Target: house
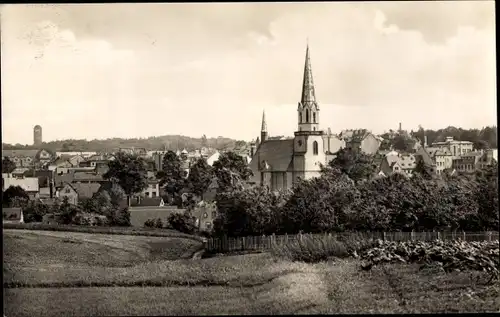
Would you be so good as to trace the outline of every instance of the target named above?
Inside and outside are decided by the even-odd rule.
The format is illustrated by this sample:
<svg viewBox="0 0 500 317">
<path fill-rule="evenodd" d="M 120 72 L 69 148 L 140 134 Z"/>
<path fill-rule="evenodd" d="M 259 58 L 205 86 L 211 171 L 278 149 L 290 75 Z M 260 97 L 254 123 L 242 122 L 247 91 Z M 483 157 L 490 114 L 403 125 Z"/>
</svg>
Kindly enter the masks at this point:
<svg viewBox="0 0 500 317">
<path fill-rule="evenodd" d="M 359 129 L 355 130 L 343 130 L 338 136 L 345 142 L 345 147 L 350 150 L 357 151 L 361 152 L 366 154 L 373 155 L 378 151 L 382 142 L 379 137 L 376 136 L 370 132 L 365 129 Z"/>
<path fill-rule="evenodd" d="M 73 184 L 66 183 L 58 192 L 56 195 L 62 200 L 67 196 L 69 203 L 76 205 L 79 201 L 92 198 L 98 191 L 101 185 L 97 183 L 71 183 Z"/>
<path fill-rule="evenodd" d="M 15 177 L 11 174 L 6 173 L 2 173 L 2 191 L 4 191 L 11 186 L 19 186 L 25 190 L 28 195 L 30 199 L 34 199 L 38 197 L 39 191 L 39 185 L 37 177 Z"/>
<path fill-rule="evenodd" d="M 10 173 L 14 176 L 12 177 L 21 177 L 28 176 L 28 174 L 33 174 L 34 172 L 35 171 L 31 168 L 23 167 L 17 167 Z"/>
<path fill-rule="evenodd" d="M 155 198 L 160 196 L 160 184 L 159 186 L 160 181 L 154 177 L 150 177 L 147 181 L 148 183 L 147 187 L 142 191 L 141 195 L 150 198 Z"/>
<path fill-rule="evenodd" d="M 388 176 L 394 173 L 401 173 L 409 177 L 413 175 L 417 162 L 416 156 L 413 154 L 401 154 L 397 155 L 388 155 L 383 159 L 379 169 L 378 175 L 382 175 Z"/>
<path fill-rule="evenodd" d="M 3 223 L 24 223 L 24 217 L 23 213 L 22 208 L 2 208 L 3 218 Z"/>
<path fill-rule="evenodd" d="M 493 155 L 493 151 L 488 150 L 486 151 L 480 151 L 468 152 L 465 154 L 463 154 L 457 158 L 453 159 L 452 167 L 459 173 L 473 173 L 479 169 L 492 165 L 494 160 Z"/>
<path fill-rule="evenodd" d="M 208 165 L 213 166 L 213 165 L 219 158 L 221 153 L 218 151 L 216 151 L 213 153 L 209 156 L 208 155 L 207 161 Z"/>
<path fill-rule="evenodd" d="M 52 159 L 52 154 L 48 151 L 43 149 L 41 150 L 2 150 L 2 157 L 7 157 L 16 164 L 16 167 L 28 167 L 32 168 L 49 161 Z"/>
<path fill-rule="evenodd" d="M 326 133 L 325 133 L 323 137 L 324 145 L 325 152 L 330 155 L 337 153 L 339 150 L 346 147 L 346 145 L 345 140 L 340 137 L 336 135 L 332 134 L 331 130 L 329 127 Z"/>
<path fill-rule="evenodd" d="M 452 167 L 453 160 L 453 156 L 449 149 L 446 147 L 426 147 L 425 150 L 429 154 L 433 161 L 433 162 L 436 166 L 436 173 L 438 174 L 442 174 L 444 170 L 451 169 Z"/>
<path fill-rule="evenodd" d="M 209 232 L 213 230 L 213 223 L 217 216 L 217 208 L 215 202 L 202 201 L 197 204 L 191 214 L 196 218 L 196 223 L 199 231 L 204 231 Z"/>
<path fill-rule="evenodd" d="M 97 152 L 88 152 L 90 151 L 82 152 L 74 151 L 72 152 L 56 152 L 55 155 L 57 157 L 65 156 L 70 157 L 78 155 L 86 159 L 87 158 L 94 155 L 97 155 Z"/>
<path fill-rule="evenodd" d="M 417 163 L 421 160 L 422 160 L 424 165 L 428 167 L 428 171 L 432 174 L 437 174 L 437 168 L 436 164 L 429 153 L 426 149 L 425 147 L 420 147 L 416 150 L 415 154 L 416 160 L 417 158 Z"/>
<path fill-rule="evenodd" d="M 85 183 L 100 183 L 108 181 L 104 179 L 103 176 L 98 174 L 94 172 L 75 172 L 73 175 L 73 182 L 76 183 L 80 183 L 78 182 Z"/>
<path fill-rule="evenodd" d="M 436 142 L 432 143 L 432 147 L 445 148 L 447 148 L 454 158 L 458 158 L 461 155 L 473 151 L 473 142 L 467 141 L 462 141 L 454 140 L 453 137 L 449 136 L 450 137 L 446 137 L 445 141 L 441 142 Z"/>
</svg>

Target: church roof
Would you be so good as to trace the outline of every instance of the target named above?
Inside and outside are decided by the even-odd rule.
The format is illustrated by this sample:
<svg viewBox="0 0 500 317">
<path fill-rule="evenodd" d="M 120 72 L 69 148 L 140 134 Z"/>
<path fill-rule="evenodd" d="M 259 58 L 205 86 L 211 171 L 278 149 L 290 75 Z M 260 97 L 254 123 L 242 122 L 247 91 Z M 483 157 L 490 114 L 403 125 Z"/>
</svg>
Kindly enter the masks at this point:
<svg viewBox="0 0 500 317">
<path fill-rule="evenodd" d="M 264 162 L 268 165 L 271 171 L 279 171 L 284 172 L 288 170 L 290 165 L 293 158 L 293 153 L 294 139 L 288 139 L 286 140 L 271 140 L 263 142 L 259 147 L 250 164 L 251 170 L 260 170 L 260 165 Z"/>
</svg>

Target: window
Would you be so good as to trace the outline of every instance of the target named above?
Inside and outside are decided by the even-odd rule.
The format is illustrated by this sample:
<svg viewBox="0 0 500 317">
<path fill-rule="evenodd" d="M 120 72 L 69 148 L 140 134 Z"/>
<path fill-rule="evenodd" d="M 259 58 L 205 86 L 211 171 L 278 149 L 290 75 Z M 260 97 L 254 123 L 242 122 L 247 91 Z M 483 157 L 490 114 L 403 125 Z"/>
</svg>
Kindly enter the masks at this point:
<svg viewBox="0 0 500 317">
<path fill-rule="evenodd" d="M 316 123 L 316 114 L 317 113 L 313 112 L 313 123 Z"/>
<path fill-rule="evenodd" d="M 145 195 L 147 197 L 149 197 L 149 192 L 146 192 Z"/>
<path fill-rule="evenodd" d="M 212 211 L 211 215 L 212 213 L 212 218 L 216 218 L 217 216 L 217 215 L 216 211 Z"/>
<path fill-rule="evenodd" d="M 150 193 L 152 194 L 152 198 L 155 198 L 157 195 L 157 193 L 155 192 Z"/>
<path fill-rule="evenodd" d="M 69 188 L 66 188 L 65 191 L 65 193 L 70 193 L 71 192 Z"/>
<path fill-rule="evenodd" d="M 302 112 L 299 112 L 299 123 L 302 123 Z"/>
<path fill-rule="evenodd" d="M 314 126 L 313 131 L 316 131 L 316 127 L 315 128 Z"/>
<path fill-rule="evenodd" d="M 208 214 L 206 211 L 203 215 L 203 218 L 208 218 Z"/>
<path fill-rule="evenodd" d="M 212 223 L 208 222 L 206 222 L 206 227 L 207 229 L 211 229 Z"/>
<path fill-rule="evenodd" d="M 309 123 L 309 111 L 310 110 L 306 109 L 306 123 Z"/>
<path fill-rule="evenodd" d="M 318 155 L 318 145 L 317 141 L 314 141 L 313 144 L 313 155 Z"/>
<path fill-rule="evenodd" d="M 398 171 L 399 169 L 399 167 L 395 167 L 394 170 Z"/>
</svg>

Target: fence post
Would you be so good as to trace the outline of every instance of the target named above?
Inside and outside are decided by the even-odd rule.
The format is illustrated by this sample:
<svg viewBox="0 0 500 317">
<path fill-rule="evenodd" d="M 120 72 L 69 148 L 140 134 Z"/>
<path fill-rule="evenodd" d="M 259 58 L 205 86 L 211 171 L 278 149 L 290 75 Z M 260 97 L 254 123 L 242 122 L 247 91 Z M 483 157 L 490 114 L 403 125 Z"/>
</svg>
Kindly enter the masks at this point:
<svg viewBox="0 0 500 317">
<path fill-rule="evenodd" d="M 288 243 L 288 236 L 286 232 L 285 235 L 285 243 Z"/>
<path fill-rule="evenodd" d="M 245 237 L 242 237 L 241 250 L 244 251 L 245 249 Z"/>
<path fill-rule="evenodd" d="M 414 241 L 415 237 L 414 239 L 414 231 L 412 230 L 410 234 L 410 237 L 411 241 Z"/>
<path fill-rule="evenodd" d="M 275 233 L 272 233 L 271 238 L 271 247 L 275 245 L 276 245 L 276 238 Z"/>
<path fill-rule="evenodd" d="M 262 238 L 262 243 L 261 241 L 262 250 L 265 250 L 267 242 L 266 239 L 266 237 L 263 233 Z"/>
<path fill-rule="evenodd" d="M 490 230 L 488 233 L 488 241 L 491 242 L 492 241 L 491 237 L 492 239 L 492 233 Z"/>
<path fill-rule="evenodd" d="M 386 233 L 384 230 L 383 235 L 383 241 L 386 241 L 387 237 L 386 239 Z"/>
<path fill-rule="evenodd" d="M 464 230 L 463 233 L 463 241 L 466 241 L 466 234 Z"/>
</svg>

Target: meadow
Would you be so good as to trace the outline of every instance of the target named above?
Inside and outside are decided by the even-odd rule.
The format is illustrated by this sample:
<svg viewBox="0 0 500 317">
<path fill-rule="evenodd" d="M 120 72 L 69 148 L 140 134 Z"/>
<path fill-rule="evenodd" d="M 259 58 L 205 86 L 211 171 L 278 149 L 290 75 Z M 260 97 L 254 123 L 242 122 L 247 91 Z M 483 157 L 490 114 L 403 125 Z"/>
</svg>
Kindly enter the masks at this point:
<svg viewBox="0 0 500 317">
<path fill-rule="evenodd" d="M 500 311 L 499 284 L 485 285 L 476 282 L 471 276 L 482 273 L 453 272 L 449 273 L 428 273 L 411 264 L 384 264 L 367 271 L 360 270 L 360 262 L 355 259 L 332 259 L 314 264 L 290 261 L 267 253 L 212 257 L 193 261 L 190 256 L 200 248 L 200 242 L 192 239 L 98 234 L 4 229 L 4 308 L 6 316 L 133 315 L 208 314 L 383 313 L 494 312 Z"/>
</svg>

